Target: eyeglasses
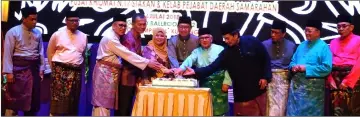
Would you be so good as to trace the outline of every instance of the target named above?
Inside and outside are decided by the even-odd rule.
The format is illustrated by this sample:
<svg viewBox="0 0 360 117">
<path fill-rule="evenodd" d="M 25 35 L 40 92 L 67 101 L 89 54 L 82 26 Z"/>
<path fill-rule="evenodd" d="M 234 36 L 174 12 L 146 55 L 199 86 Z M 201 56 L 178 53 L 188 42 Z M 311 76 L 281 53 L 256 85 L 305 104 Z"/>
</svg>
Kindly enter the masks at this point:
<svg viewBox="0 0 360 117">
<path fill-rule="evenodd" d="M 207 36 L 203 37 L 199 37 L 200 40 L 209 40 L 210 38 L 210 36 Z"/>
<path fill-rule="evenodd" d="M 341 25 L 337 25 L 337 29 L 339 29 L 344 28 L 342 29 L 349 27 L 347 26 L 351 26 L 348 24 L 345 24 Z"/>
<path fill-rule="evenodd" d="M 128 26 L 125 24 L 118 24 L 118 26 L 122 28 L 122 27 L 125 28 Z"/>
<path fill-rule="evenodd" d="M 179 29 L 185 30 L 189 30 L 191 28 L 187 26 L 179 26 Z"/>
</svg>

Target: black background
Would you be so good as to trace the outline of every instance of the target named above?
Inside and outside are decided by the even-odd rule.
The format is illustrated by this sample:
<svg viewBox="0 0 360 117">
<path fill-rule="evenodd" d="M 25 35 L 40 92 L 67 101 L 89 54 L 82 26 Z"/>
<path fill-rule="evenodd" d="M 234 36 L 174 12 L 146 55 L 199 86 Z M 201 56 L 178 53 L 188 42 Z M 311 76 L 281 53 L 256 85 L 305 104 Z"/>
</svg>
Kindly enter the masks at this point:
<svg viewBox="0 0 360 117">
<path fill-rule="evenodd" d="M 279 14 L 283 16 L 289 20 L 294 22 L 299 25 L 303 29 L 307 19 L 318 19 L 324 22 L 335 23 L 336 18 L 323 1 L 318 1 L 315 9 L 311 13 L 304 15 L 300 15 L 295 13 L 290 9 L 304 5 L 304 1 L 279 1 Z M 109 19 L 115 14 L 120 13 L 126 9 L 121 9 L 113 8 L 104 13 L 97 12 L 91 8 L 76 8 L 81 13 L 79 18 L 91 18 L 95 20 L 94 22 L 79 27 L 79 29 L 85 33 L 90 35 L 88 38 L 90 42 L 98 42 L 102 38 L 99 36 L 93 36 L 95 32 L 99 25 Z M 68 5 L 63 9 L 61 13 L 57 12 L 57 8 L 54 12 L 51 7 L 53 1 L 50 1 L 38 14 L 38 22 L 44 24 L 48 30 L 48 34 L 43 35 L 43 39 L 46 43 L 48 41 L 52 33 L 56 31 L 59 28 L 66 24 L 61 23 L 65 16 L 66 11 L 68 11 L 72 8 Z M 219 31 L 219 27 L 221 23 L 223 14 L 222 12 L 210 12 L 208 23 L 208 27 L 212 30 L 214 38 L 215 43 L 224 44 L 222 41 L 222 38 Z M 14 16 L 15 12 L 19 13 L 21 6 L 21 1 L 10 1 L 9 18 L 7 23 L 3 24 L 3 26 L 8 27 L 12 27 L 21 23 Z M 238 27 L 241 28 L 243 24 L 246 20 L 248 16 L 248 13 L 236 13 L 230 12 L 228 15 L 227 21 L 231 20 L 236 22 Z M 192 19 L 196 21 L 198 28 L 202 27 L 204 18 L 205 12 L 195 11 L 191 11 Z M 258 13 L 256 13 L 250 23 L 249 26 L 243 35 L 252 35 L 256 28 L 259 22 L 257 19 Z M 271 25 L 265 23 L 259 33 L 257 37 L 258 39 L 263 40 L 270 38 L 270 34 L 269 30 Z M 359 26 L 360 22 L 359 14 L 355 8 L 354 22 L 355 20 L 355 27 L 354 34 L 360 34 Z M 340 5 L 338 1 L 331 1 L 331 2 L 340 14 L 348 14 L 348 12 Z M 323 28 L 322 33 L 322 37 L 335 35 L 337 34 Z M 292 27 L 288 26 L 289 30 L 290 28 L 303 42 L 302 36 L 300 36 L 302 32 L 298 32 Z M 262 15 L 267 18 L 272 20 L 277 19 L 270 14 L 266 14 Z M 143 40 L 143 44 L 146 44 L 147 41 L 151 39 L 151 36 L 146 36 Z M 179 10 L 175 12 L 179 12 L 186 16 L 186 11 Z M 109 24 L 101 31 L 100 35 L 111 25 Z M 135 10 L 127 14 L 129 17 L 135 13 Z M 287 39 L 293 40 L 290 36 L 286 36 Z M 26 8 L 30 5 L 26 4 Z M 141 8 L 139 12 L 143 12 Z M 158 9 L 153 11 L 159 11 Z"/>
</svg>

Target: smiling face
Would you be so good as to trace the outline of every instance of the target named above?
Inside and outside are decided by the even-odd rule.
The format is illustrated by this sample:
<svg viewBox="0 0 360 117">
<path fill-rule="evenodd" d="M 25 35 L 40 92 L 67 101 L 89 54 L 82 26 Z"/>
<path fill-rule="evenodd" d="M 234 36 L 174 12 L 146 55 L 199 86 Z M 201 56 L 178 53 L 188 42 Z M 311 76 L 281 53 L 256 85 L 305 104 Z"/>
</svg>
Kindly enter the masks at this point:
<svg viewBox="0 0 360 117">
<path fill-rule="evenodd" d="M 320 38 L 320 30 L 316 29 L 318 28 L 310 27 L 306 27 L 305 29 L 305 33 L 307 40 L 312 41 L 317 39 Z"/>
<path fill-rule="evenodd" d="M 124 35 L 126 30 L 127 25 L 126 22 L 122 21 L 117 21 L 113 23 L 112 26 L 113 29 L 116 34 L 122 36 L 120 35 Z"/>
<path fill-rule="evenodd" d="M 339 34 L 341 37 L 345 37 L 349 35 L 354 29 L 354 25 L 351 24 L 347 22 L 339 22 L 337 25 L 337 29 Z"/>
<path fill-rule="evenodd" d="M 154 42 L 155 44 L 160 46 L 164 44 L 166 39 L 166 34 L 165 36 L 164 32 L 160 31 L 158 32 L 154 35 L 155 37 L 154 38 Z"/>
<path fill-rule="evenodd" d="M 206 49 L 207 49 L 211 46 L 213 39 L 212 35 L 208 34 L 206 34 L 199 36 L 199 38 L 201 47 L 205 48 Z"/>
<path fill-rule="evenodd" d="M 189 35 L 191 30 L 191 25 L 186 23 L 180 23 L 178 26 L 178 30 L 179 34 L 181 37 L 185 37 Z"/>
</svg>

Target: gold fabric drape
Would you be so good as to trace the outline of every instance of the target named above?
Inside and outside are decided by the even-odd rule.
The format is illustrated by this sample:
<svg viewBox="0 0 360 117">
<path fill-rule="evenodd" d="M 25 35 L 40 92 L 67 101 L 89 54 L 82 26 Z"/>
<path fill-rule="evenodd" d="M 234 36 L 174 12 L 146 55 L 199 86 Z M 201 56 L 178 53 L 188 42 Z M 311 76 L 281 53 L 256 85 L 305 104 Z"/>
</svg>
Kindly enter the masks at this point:
<svg viewBox="0 0 360 117">
<path fill-rule="evenodd" d="M 132 116 L 213 116 L 212 97 L 209 88 L 178 88 L 162 87 L 158 87 L 140 86 L 136 96 L 136 98 L 132 113 Z"/>
<path fill-rule="evenodd" d="M 9 12 L 8 14 L 9 6 L 9 1 L 1 1 L 1 5 L 3 5 L 1 7 L 2 17 L 1 21 L 7 22 L 8 18 L 8 16 Z"/>
</svg>

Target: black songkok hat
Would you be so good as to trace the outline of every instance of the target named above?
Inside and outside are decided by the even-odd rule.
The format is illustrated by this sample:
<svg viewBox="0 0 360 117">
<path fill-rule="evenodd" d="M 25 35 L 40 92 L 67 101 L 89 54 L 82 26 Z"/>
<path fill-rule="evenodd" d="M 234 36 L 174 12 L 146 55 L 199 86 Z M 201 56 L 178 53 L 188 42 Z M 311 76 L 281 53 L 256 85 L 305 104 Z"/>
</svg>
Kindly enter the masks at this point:
<svg viewBox="0 0 360 117">
<path fill-rule="evenodd" d="M 210 34 L 211 36 L 211 31 L 207 28 L 200 28 L 198 34 L 200 36 L 206 34 Z"/>
<path fill-rule="evenodd" d="M 37 10 L 36 7 L 27 7 L 22 9 L 21 10 L 23 19 L 24 18 L 25 18 L 29 16 L 30 15 L 36 15 L 37 14 Z"/>
<path fill-rule="evenodd" d="M 288 25 L 284 22 L 279 20 L 274 20 L 271 28 L 274 29 L 279 29 L 283 31 L 284 33 L 286 30 L 286 26 Z"/>
<path fill-rule="evenodd" d="M 73 17 L 79 17 L 79 12 L 77 11 L 68 11 L 66 14 L 66 18 Z"/>
<path fill-rule="evenodd" d="M 191 21 L 192 19 L 190 17 L 186 16 L 182 16 L 180 17 L 179 18 L 178 25 L 181 23 L 185 23 L 190 25 L 191 27 Z"/>
<path fill-rule="evenodd" d="M 337 23 L 342 22 L 347 22 L 351 24 L 353 23 L 352 20 L 352 16 L 348 15 L 346 15 L 340 14 L 342 15 L 338 15 L 337 19 L 336 17 Z"/>
<path fill-rule="evenodd" d="M 114 17 L 113 22 L 117 21 L 121 21 L 126 22 L 127 17 L 125 16 L 127 15 L 120 14 L 116 14 Z"/>
<path fill-rule="evenodd" d="M 307 27 L 314 27 L 318 29 L 319 30 L 323 29 L 322 28 L 322 22 L 319 20 L 308 20 L 306 26 Z"/>
<path fill-rule="evenodd" d="M 226 35 L 227 34 L 232 33 L 237 30 L 237 29 L 234 22 L 232 22 L 228 21 L 228 22 L 223 23 L 220 28 L 221 32 L 222 35 Z"/>
</svg>

